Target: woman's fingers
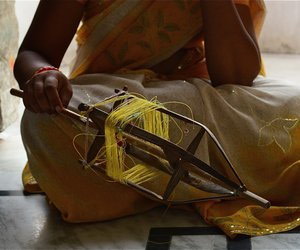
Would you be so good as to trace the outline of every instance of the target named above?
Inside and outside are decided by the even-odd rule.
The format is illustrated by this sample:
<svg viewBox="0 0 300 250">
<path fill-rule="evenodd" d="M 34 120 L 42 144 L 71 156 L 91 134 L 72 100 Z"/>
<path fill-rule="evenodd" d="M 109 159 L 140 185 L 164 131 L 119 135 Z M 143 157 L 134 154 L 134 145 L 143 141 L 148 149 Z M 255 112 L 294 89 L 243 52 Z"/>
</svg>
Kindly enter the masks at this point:
<svg viewBox="0 0 300 250">
<path fill-rule="evenodd" d="M 39 113 L 41 111 L 38 103 L 35 97 L 34 90 L 34 85 L 30 83 L 27 84 L 26 92 L 25 90 L 27 99 L 26 101 L 27 105 L 26 108 L 27 108 L 32 111 L 36 113 Z"/>
<path fill-rule="evenodd" d="M 59 95 L 62 103 L 64 107 L 67 107 L 69 103 L 71 98 L 72 98 L 73 93 L 71 85 L 68 79 L 66 78 L 62 80 L 62 86 L 59 92 Z"/>
<path fill-rule="evenodd" d="M 59 82 L 57 78 L 53 76 L 49 75 L 51 76 L 46 76 L 44 80 L 44 91 L 51 106 L 51 108 L 55 113 L 55 111 L 59 113 L 62 112 L 63 108 L 63 105 L 61 101 L 60 97 L 58 93 Z"/>
<path fill-rule="evenodd" d="M 34 95 L 35 99 L 37 102 L 39 106 L 40 110 L 40 112 L 46 112 L 50 114 L 51 113 L 52 113 L 51 107 L 46 96 L 44 92 L 44 84 L 42 80 L 43 79 L 37 79 L 35 82 L 34 86 L 33 84 L 34 91 Z"/>
<path fill-rule="evenodd" d="M 33 112 L 38 113 L 50 113 L 48 114 L 58 113 L 62 112 L 63 108 L 68 106 L 68 104 L 72 96 L 72 89 L 71 85 L 69 81 L 61 72 L 57 71 L 49 71 L 42 73 L 35 76 L 25 85 L 24 92 L 24 96 L 23 100 L 25 107 Z"/>
</svg>

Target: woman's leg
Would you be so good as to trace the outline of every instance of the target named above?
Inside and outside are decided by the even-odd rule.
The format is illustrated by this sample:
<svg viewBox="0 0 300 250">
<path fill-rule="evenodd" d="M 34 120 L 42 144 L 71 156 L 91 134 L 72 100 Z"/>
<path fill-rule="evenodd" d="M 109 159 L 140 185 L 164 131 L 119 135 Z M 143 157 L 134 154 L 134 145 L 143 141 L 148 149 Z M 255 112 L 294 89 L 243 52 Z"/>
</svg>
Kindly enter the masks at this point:
<svg viewBox="0 0 300 250">
<path fill-rule="evenodd" d="M 23 142 L 28 156 L 28 161 L 31 172 L 38 182 L 42 190 L 46 193 L 50 200 L 60 211 L 64 219 L 71 222 L 100 221 L 120 217 L 145 211 L 158 205 L 157 203 L 145 198 L 133 190 L 125 186 L 107 179 L 105 176 L 96 173 L 90 169 L 84 170 L 82 166 L 79 162 L 80 157 L 75 150 L 72 142 L 74 137 L 78 134 L 82 132 L 76 123 L 67 118 L 60 116 L 52 116 L 40 114 L 35 114 L 25 110 L 21 126 Z"/>
</svg>

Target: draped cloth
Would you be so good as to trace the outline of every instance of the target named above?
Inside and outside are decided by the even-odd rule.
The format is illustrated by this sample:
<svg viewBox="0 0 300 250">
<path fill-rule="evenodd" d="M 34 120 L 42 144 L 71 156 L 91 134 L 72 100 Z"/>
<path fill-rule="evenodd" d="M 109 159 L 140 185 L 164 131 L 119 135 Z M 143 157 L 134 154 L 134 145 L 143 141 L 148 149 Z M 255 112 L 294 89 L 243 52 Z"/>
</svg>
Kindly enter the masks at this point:
<svg viewBox="0 0 300 250">
<path fill-rule="evenodd" d="M 82 73 L 114 72 L 121 69 L 132 69 L 149 68 L 168 58 L 182 47 L 197 48 L 199 59 L 203 59 L 203 43 L 202 28 L 203 26 L 200 1 L 191 1 L 177 0 L 171 1 L 149 0 L 136 0 L 132 1 L 118 0 L 107 0 L 105 1 L 89 1 L 87 4 L 87 13 L 82 26 L 78 32 L 77 40 L 80 46 L 78 52 L 74 68 L 71 74 L 71 79 Z M 256 34 L 259 35 L 263 23 L 265 11 L 264 3 L 260 0 L 237 0 L 236 4 L 243 4 L 249 6 L 255 29 Z M 197 77 L 208 77 L 207 71 L 203 60 L 199 60 L 195 63 L 184 72 L 180 71 L 180 76 Z"/>
<path fill-rule="evenodd" d="M 248 189 L 271 201 L 272 205 L 271 209 L 264 209 L 242 199 L 202 202 L 189 205 L 204 218 L 207 223 L 218 226 L 229 236 L 239 234 L 260 235 L 289 230 L 300 224 L 300 200 L 297 189 L 300 144 L 299 105 L 300 88 L 297 84 L 259 76 L 251 87 L 227 84 L 214 88 L 207 79 L 203 49 L 203 42 L 201 36 L 202 23 L 199 1 L 145 1 L 105 0 L 88 2 L 82 26 L 78 32 L 79 49 L 71 75 L 74 94 L 70 104 L 71 109 L 76 110 L 79 103 L 95 103 L 112 94 L 114 88 L 121 88 L 126 84 L 131 92 L 139 93 L 148 98 L 156 96 L 160 102 L 183 102 L 193 110 L 194 119 L 200 121 L 212 130 L 225 150 L 233 165 Z M 90 169 L 84 170 L 78 162 L 80 157 L 74 148 L 73 138 L 84 131 L 84 127 L 77 122 L 61 116 L 51 116 L 44 114 L 35 114 L 25 111 L 22 121 L 22 137 L 28 157 L 28 165 L 33 176 L 32 178 L 27 167 L 24 173 L 25 187 L 30 188 L 35 179 L 54 205 L 60 210 L 64 219 L 71 222 L 103 221 L 145 211 L 161 204 L 150 200 L 126 186 L 109 180 L 103 174 L 95 172 Z M 174 70 L 172 80 L 168 76 L 164 78 L 150 69 L 184 47 L 195 48 L 196 55 L 203 58 L 185 67 Z M 197 155 L 226 175 L 232 177 L 231 173 L 214 145 L 207 139 L 198 151 Z M 249 6 L 257 35 L 260 31 L 264 15 L 264 3 L 259 0 L 235 2 Z M 204 193 L 180 184 L 173 195 L 175 199 L 183 199 L 204 197 Z M 193 129 L 179 123 L 185 133 L 180 145 L 185 148 L 196 133 Z M 191 112 L 184 106 L 172 103 L 166 107 L 189 117 Z M 154 191 L 159 191 L 167 183 L 162 179 L 148 186 Z M 84 137 L 80 136 L 74 141 L 79 152 L 84 153 Z M 176 141 L 180 136 L 180 132 L 174 129 L 172 137 Z M 180 77 L 174 80 L 174 75 Z M 91 129 L 89 133 L 96 133 Z"/>
</svg>

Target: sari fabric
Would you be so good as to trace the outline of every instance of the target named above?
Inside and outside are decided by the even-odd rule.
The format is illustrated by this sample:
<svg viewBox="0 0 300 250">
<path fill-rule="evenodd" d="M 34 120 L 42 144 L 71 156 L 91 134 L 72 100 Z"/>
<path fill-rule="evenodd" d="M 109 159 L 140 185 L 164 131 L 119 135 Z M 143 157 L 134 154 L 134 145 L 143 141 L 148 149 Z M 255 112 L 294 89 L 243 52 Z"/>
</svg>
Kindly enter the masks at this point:
<svg viewBox="0 0 300 250">
<path fill-rule="evenodd" d="M 198 60 L 196 64 L 194 62 L 186 71 L 174 72 L 182 75 L 191 77 L 208 78 L 205 62 L 203 63 L 204 56 L 203 49 L 201 1 L 185 1 L 136 0 L 132 1 L 118 0 L 107 0 L 105 1 L 89 1 L 87 4 L 86 18 L 78 32 L 77 39 L 80 46 L 75 64 L 71 75 L 71 79 L 82 73 L 115 72 L 121 69 L 138 69 L 151 67 L 166 59 L 183 47 L 196 48 Z M 265 7 L 262 1 L 239 0 L 235 3 L 248 5 L 252 16 L 256 33 L 259 34 L 263 23 L 265 12 Z"/>
<path fill-rule="evenodd" d="M 78 32 L 79 51 L 71 75 L 74 93 L 69 107 L 75 110 L 80 102 L 94 103 L 112 94 L 112 89 L 127 85 L 131 92 L 139 93 L 150 99 L 156 96 L 162 102 L 184 102 L 193 110 L 194 118 L 209 127 L 219 140 L 248 189 L 271 201 L 273 206 L 269 209 L 261 208 L 241 199 L 203 202 L 190 205 L 201 214 L 207 223 L 218 226 L 229 236 L 237 234 L 261 235 L 288 230 L 300 225 L 300 196 L 294 194 L 300 174 L 299 169 L 300 129 L 299 125 L 300 109 L 300 87 L 295 84 L 262 77 L 257 78 L 252 87 L 226 84 L 215 88 L 202 78 L 208 77 L 205 71 L 205 61 L 201 60 L 186 69 L 192 77 L 178 80 L 162 79 L 149 68 L 161 62 L 183 47 L 203 49 L 201 34 L 202 23 L 199 1 L 177 0 L 172 1 L 120 0 L 110 1 L 87 1 L 87 10 L 82 26 Z M 79 124 L 63 117 L 51 117 L 47 115 L 35 114 L 25 111 L 22 122 L 22 136 L 27 153 L 30 170 L 42 189 L 53 203 L 61 212 L 64 219 L 71 222 L 78 222 L 106 220 L 145 211 L 159 205 L 123 185 L 109 181 L 104 176 L 89 169 L 84 171 L 78 162 L 80 151 L 82 155 L 84 142 L 82 137 L 74 142 L 74 137 L 85 130 Z M 211 140 L 206 139 L 198 150 L 197 155 L 229 177 L 233 177 Z M 263 2 L 259 0 L 239 1 L 237 3 L 249 6 L 257 34 L 261 29 L 265 11 Z M 180 184 L 173 195 L 173 199 L 184 199 L 205 197 L 206 193 Z M 189 131 L 183 136 L 180 145 L 185 148 L 197 131 L 180 124 L 184 131 Z M 155 192 L 161 192 L 167 181 L 163 178 L 149 185 Z M 185 106 L 173 104 L 167 107 L 177 112 L 189 116 L 189 111 Z M 172 136 L 175 141 L 181 136 L 175 131 Z M 175 76 L 180 75 L 185 77 L 184 72 L 174 72 Z M 73 147 L 77 145 L 78 153 Z"/>
</svg>

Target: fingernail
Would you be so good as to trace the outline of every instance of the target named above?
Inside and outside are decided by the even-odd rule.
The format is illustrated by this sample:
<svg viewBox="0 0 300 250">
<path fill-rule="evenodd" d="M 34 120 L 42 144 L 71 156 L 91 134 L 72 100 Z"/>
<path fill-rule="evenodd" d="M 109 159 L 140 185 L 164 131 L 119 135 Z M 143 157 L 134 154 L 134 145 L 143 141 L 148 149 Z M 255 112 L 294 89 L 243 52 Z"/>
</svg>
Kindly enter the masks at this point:
<svg viewBox="0 0 300 250">
<path fill-rule="evenodd" d="M 60 106 L 56 106 L 55 109 L 59 114 L 60 112 L 61 114 L 62 110 Z"/>
</svg>

